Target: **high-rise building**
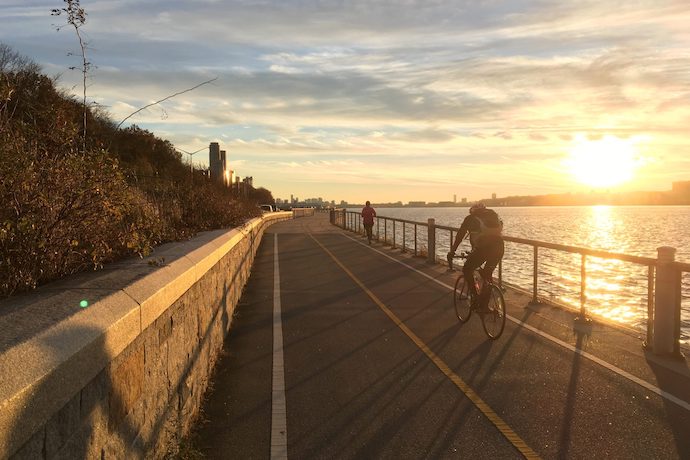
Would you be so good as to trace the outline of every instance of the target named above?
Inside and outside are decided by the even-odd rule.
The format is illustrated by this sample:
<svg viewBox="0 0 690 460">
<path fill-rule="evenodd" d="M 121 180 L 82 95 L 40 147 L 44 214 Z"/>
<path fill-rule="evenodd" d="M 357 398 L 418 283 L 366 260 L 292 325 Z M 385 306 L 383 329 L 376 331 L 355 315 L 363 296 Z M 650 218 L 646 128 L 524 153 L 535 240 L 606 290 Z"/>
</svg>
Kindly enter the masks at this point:
<svg viewBox="0 0 690 460">
<path fill-rule="evenodd" d="M 220 150 L 220 145 L 216 142 L 211 142 L 209 148 L 209 167 L 210 177 L 212 181 L 228 186 L 232 185 L 232 172 L 228 168 L 226 152 L 225 150 Z"/>
<path fill-rule="evenodd" d="M 230 185 L 230 179 L 229 172 L 227 166 L 226 150 L 220 150 L 220 157 L 222 172 L 222 183 L 227 186 Z"/>
<path fill-rule="evenodd" d="M 222 183 L 224 179 L 224 162 L 221 157 L 221 153 L 219 145 L 217 142 L 211 142 L 209 148 L 209 153 L 210 177 L 212 181 L 218 182 Z"/>
</svg>

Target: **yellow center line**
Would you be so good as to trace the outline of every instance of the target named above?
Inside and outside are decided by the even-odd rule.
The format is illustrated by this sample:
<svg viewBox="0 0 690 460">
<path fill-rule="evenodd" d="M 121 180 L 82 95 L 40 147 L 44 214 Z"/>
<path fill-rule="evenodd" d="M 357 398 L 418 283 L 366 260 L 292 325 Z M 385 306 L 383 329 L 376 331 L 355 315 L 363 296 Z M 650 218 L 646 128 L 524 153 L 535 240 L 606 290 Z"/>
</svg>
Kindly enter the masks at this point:
<svg viewBox="0 0 690 460">
<path fill-rule="evenodd" d="M 411 330 L 369 289 L 327 248 L 315 238 L 313 234 L 308 234 L 335 262 L 377 305 L 414 343 L 420 350 L 424 352 L 427 356 L 449 380 L 455 384 L 467 397 L 496 427 L 511 444 L 527 459 L 540 459 L 539 455 L 530 448 L 508 425 L 465 381 L 452 371 L 448 365 L 437 355 Z"/>
</svg>

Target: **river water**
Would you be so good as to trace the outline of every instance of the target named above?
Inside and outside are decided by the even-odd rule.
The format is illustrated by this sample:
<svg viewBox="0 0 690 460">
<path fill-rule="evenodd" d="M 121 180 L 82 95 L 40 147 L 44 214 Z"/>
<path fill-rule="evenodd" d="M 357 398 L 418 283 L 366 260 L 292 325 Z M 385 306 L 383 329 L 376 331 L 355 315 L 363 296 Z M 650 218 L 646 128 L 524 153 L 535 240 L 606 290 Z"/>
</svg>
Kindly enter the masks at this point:
<svg viewBox="0 0 690 460">
<path fill-rule="evenodd" d="M 676 261 L 690 262 L 690 206 L 578 206 L 574 207 L 523 207 L 495 208 L 503 220 L 505 235 L 559 244 L 597 249 L 618 253 L 657 258 L 657 247 L 670 246 L 677 249 Z M 647 312 L 647 267 L 627 262 L 590 257 L 586 259 L 586 308 L 589 313 L 613 320 L 641 331 L 646 330 Z M 580 255 L 539 248 L 539 296 L 580 308 Z M 533 250 L 531 246 L 507 242 L 503 265 L 503 280 L 531 291 L 533 282 Z M 467 212 L 467 208 L 376 208 L 377 215 L 426 223 L 428 218 L 434 218 L 437 225 L 459 227 Z M 690 273 L 682 276 L 682 327 L 681 340 L 686 346 L 690 341 Z M 437 255 L 443 258 L 449 247 L 449 232 L 439 231 L 437 235 Z M 406 234 L 407 246 L 413 245 L 413 231 L 409 225 Z M 418 245 L 425 243 L 425 228 L 419 230 Z M 396 228 L 398 245 L 402 240 L 402 230 L 400 224 Z"/>
</svg>

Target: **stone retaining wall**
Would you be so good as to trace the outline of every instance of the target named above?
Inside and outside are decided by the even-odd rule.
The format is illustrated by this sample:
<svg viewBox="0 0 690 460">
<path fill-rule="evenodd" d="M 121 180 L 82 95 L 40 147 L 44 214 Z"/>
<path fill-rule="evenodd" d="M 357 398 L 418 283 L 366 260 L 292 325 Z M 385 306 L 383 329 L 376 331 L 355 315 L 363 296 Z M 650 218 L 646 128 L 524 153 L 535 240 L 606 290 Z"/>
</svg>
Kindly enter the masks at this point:
<svg viewBox="0 0 690 460">
<path fill-rule="evenodd" d="M 46 286 L 27 296 L 7 299 L 0 304 L 0 459 L 160 458 L 172 450 L 194 421 L 214 365 L 232 321 L 232 315 L 248 277 L 262 234 L 268 224 L 293 217 L 291 213 L 270 213 L 232 231 L 206 232 L 189 241 L 160 247 L 150 258 L 119 263 L 98 272 L 78 275 Z"/>
</svg>

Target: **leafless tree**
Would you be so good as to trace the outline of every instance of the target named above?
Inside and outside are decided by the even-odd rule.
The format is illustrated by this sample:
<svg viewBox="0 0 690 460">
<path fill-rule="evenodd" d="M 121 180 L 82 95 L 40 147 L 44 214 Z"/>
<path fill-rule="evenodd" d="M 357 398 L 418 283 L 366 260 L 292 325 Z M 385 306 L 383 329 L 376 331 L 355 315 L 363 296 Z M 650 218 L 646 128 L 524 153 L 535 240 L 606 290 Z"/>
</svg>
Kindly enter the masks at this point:
<svg viewBox="0 0 690 460">
<path fill-rule="evenodd" d="M 83 149 L 86 150 L 87 120 L 87 115 L 88 111 L 87 104 L 87 78 L 91 65 L 87 58 L 87 43 L 83 37 L 80 29 L 86 22 L 87 13 L 80 5 L 80 0 L 63 0 L 66 5 L 62 8 L 51 10 L 51 16 L 58 16 L 65 15 L 67 18 L 67 24 L 73 27 L 77 36 L 81 51 L 81 65 L 83 97 L 82 101 L 83 109 Z M 65 26 L 57 26 L 58 30 Z M 78 67 L 70 67 L 70 69 L 75 69 Z"/>
</svg>

